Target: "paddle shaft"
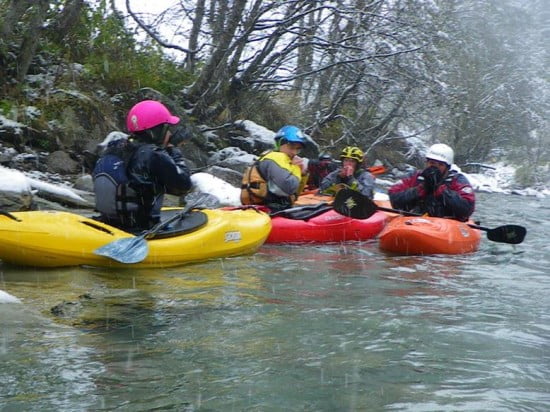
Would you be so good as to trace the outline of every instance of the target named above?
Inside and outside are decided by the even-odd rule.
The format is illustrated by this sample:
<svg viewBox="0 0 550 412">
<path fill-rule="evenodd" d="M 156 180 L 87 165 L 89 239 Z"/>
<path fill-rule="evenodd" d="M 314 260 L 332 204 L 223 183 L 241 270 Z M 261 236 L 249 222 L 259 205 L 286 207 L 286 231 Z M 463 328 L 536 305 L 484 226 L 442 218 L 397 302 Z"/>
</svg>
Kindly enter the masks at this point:
<svg viewBox="0 0 550 412">
<path fill-rule="evenodd" d="M 21 219 L 20 219 L 9 212 L 7 211 L 0 211 L 0 215 L 3 215 L 13 220 L 17 221 L 21 221 Z"/>
<path fill-rule="evenodd" d="M 406 216 L 415 216 L 419 217 L 423 216 L 422 214 L 410 212 L 405 211 L 396 209 L 389 208 L 378 206 L 376 206 L 377 209 L 383 211 L 387 212 L 394 213 Z M 492 230 L 494 230 L 493 229 L 474 224 L 468 223 L 464 223 L 466 224 L 470 227 L 476 229 L 488 232 Z"/>
<path fill-rule="evenodd" d="M 140 235 L 140 237 L 147 239 L 152 235 L 156 234 L 157 232 L 171 223 L 181 218 L 186 214 L 192 209 L 201 203 L 201 199 L 200 198 L 187 205 L 179 212 L 175 214 L 175 215 L 164 221 L 160 222 L 152 228 Z"/>
</svg>

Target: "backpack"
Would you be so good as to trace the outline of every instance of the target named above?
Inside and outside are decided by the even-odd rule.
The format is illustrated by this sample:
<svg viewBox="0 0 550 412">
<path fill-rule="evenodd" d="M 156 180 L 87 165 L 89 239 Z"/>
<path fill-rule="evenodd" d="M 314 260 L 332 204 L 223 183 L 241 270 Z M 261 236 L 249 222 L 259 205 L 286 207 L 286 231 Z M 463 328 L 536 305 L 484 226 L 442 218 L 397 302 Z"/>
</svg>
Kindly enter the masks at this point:
<svg viewBox="0 0 550 412">
<path fill-rule="evenodd" d="M 268 193 L 267 182 L 261 174 L 258 167 L 259 165 L 259 161 L 255 161 L 251 166 L 247 167 L 243 175 L 240 198 L 242 205 L 250 205 L 263 204 Z"/>
</svg>

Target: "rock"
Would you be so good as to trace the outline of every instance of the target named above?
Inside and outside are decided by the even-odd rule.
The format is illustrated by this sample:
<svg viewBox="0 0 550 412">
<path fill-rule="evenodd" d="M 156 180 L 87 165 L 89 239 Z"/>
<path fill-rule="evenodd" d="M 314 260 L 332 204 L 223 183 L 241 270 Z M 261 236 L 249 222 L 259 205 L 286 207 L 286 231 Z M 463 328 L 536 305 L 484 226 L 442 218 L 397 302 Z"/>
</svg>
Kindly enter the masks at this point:
<svg viewBox="0 0 550 412">
<path fill-rule="evenodd" d="M 29 192 L 25 192 L 21 193 L 12 192 L 0 191 L 0 210 L 9 212 L 10 211 L 20 211 L 31 210 L 33 207 L 33 195 Z"/>
<path fill-rule="evenodd" d="M 49 170 L 55 173 L 64 174 L 75 174 L 79 172 L 80 168 L 79 163 L 71 158 L 66 152 L 62 151 L 56 151 L 47 156 L 47 163 Z"/>
<path fill-rule="evenodd" d="M 208 168 L 204 171 L 227 182 L 233 186 L 239 188 L 241 187 L 242 179 L 242 173 L 236 170 L 229 168 L 216 166 L 212 166 Z"/>
<path fill-rule="evenodd" d="M 28 180 L 24 174 L 16 170 L 6 168 L 0 166 L 0 180 L 2 184 L 0 188 L 0 210 L 7 211 L 19 211 L 32 209 L 33 205 L 33 195 L 31 186 Z"/>
<path fill-rule="evenodd" d="M 93 183 L 93 179 L 91 175 L 89 174 L 85 174 L 76 178 L 74 185 L 74 188 L 80 190 L 89 192 L 93 193 L 94 191 Z"/>
</svg>

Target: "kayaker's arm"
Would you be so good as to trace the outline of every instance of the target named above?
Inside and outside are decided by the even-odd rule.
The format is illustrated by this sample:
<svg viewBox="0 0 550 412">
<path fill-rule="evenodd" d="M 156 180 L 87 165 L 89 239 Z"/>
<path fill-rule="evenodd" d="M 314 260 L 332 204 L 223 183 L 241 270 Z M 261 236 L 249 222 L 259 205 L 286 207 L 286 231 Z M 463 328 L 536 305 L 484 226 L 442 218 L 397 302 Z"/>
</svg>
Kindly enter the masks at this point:
<svg viewBox="0 0 550 412">
<path fill-rule="evenodd" d="M 417 172 L 412 175 L 403 179 L 391 187 L 388 191 L 388 193 L 392 207 L 398 209 L 409 211 L 414 209 L 419 201 L 426 195 L 421 185 L 417 185 L 417 177 L 420 172 Z"/>
<path fill-rule="evenodd" d="M 436 198 L 441 197 L 444 208 L 445 216 L 452 217 L 462 221 L 467 221 L 474 211 L 475 205 L 475 195 L 473 189 L 465 177 L 458 175 L 458 177 L 452 181 L 449 186 L 443 184 L 435 191 L 434 195 Z"/>
<path fill-rule="evenodd" d="M 190 177 L 190 172 L 183 159 L 181 152 L 176 147 L 170 147 L 169 150 L 160 150 L 153 152 L 150 164 L 151 171 L 156 180 L 166 188 L 166 192 L 173 195 L 182 195 L 191 189 L 192 185 Z"/>
<path fill-rule="evenodd" d="M 374 177 L 370 172 L 364 171 L 357 177 L 357 190 L 363 194 L 371 199 L 374 197 L 374 193 L 375 181 Z"/>
<path fill-rule="evenodd" d="M 263 176 L 269 176 L 268 183 L 269 191 L 278 196 L 289 196 L 297 192 L 301 181 L 289 171 L 281 167 L 274 161 L 270 159 L 265 159 L 260 162 L 259 169 Z"/>
</svg>

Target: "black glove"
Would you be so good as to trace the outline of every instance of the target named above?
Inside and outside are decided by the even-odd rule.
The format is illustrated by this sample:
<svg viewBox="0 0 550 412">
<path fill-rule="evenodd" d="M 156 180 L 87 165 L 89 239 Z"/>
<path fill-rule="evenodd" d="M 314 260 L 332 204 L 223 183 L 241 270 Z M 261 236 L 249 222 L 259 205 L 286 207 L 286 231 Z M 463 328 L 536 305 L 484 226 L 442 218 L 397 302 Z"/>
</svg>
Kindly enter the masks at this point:
<svg viewBox="0 0 550 412">
<path fill-rule="evenodd" d="M 182 142 L 182 141 L 190 139 L 192 135 L 191 131 L 187 128 L 182 126 L 183 127 L 178 127 L 175 131 L 171 136 L 169 141 L 172 145 L 176 146 Z"/>
<path fill-rule="evenodd" d="M 183 156 L 181 151 L 176 147 L 173 146 L 169 146 L 165 148 L 165 150 L 172 159 L 173 159 L 175 163 L 177 163 L 183 160 Z"/>
<path fill-rule="evenodd" d="M 434 166 L 429 166 L 431 167 L 425 168 L 419 177 L 418 180 L 422 182 L 424 188 L 427 193 L 433 193 L 442 181 L 442 174 L 438 168 Z"/>
</svg>

